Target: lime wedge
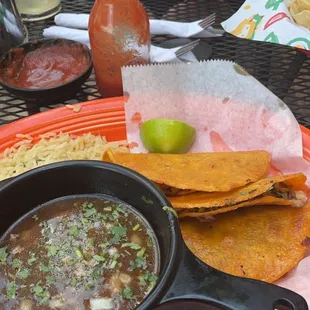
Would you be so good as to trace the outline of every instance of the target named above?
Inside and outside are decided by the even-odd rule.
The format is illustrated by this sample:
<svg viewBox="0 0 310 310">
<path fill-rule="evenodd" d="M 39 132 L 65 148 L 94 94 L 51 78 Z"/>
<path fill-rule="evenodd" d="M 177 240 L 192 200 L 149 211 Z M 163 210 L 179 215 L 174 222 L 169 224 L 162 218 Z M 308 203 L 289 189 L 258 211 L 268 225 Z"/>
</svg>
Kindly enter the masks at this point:
<svg viewBox="0 0 310 310">
<path fill-rule="evenodd" d="M 178 154 L 185 153 L 189 150 L 195 139 L 196 131 L 193 127 L 186 123 L 180 121 L 169 119 L 158 119 L 149 120 L 143 123 L 140 129 L 140 137 L 142 142 L 144 146 L 149 152 L 154 153 L 163 153 Z"/>
</svg>

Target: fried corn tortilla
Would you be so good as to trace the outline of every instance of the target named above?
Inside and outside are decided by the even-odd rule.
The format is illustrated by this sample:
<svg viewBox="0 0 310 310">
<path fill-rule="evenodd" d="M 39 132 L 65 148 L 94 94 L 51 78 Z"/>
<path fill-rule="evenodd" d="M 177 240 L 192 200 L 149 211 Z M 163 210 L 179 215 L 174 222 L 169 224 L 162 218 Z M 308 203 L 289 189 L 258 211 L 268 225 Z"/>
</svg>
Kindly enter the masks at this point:
<svg viewBox="0 0 310 310">
<path fill-rule="evenodd" d="M 169 196 L 189 194 L 197 191 L 212 192 L 226 192 L 259 180 L 265 176 L 269 168 L 270 154 L 264 151 L 212 153 L 178 154 L 135 154 L 117 153 L 109 150 L 103 154 L 103 160 L 121 165 L 136 171 L 153 181 Z"/>
<path fill-rule="evenodd" d="M 282 198 L 278 198 L 271 196 L 263 196 L 265 197 L 258 198 L 248 201 L 243 202 L 232 206 L 226 207 L 219 207 L 204 209 L 206 208 L 200 208 L 195 212 L 188 210 L 184 210 L 180 212 L 177 212 L 179 218 L 183 218 L 187 217 L 198 218 L 202 221 L 207 220 L 216 215 L 227 212 L 236 210 L 240 208 L 255 206 L 262 206 L 262 205 L 267 207 L 271 205 L 285 206 L 292 207 L 296 206 L 295 202 L 291 200 L 286 200 Z M 305 205 L 307 201 L 307 197 L 302 194 L 302 199 L 298 201 L 298 207 Z"/>
<path fill-rule="evenodd" d="M 290 5 L 289 9 L 291 14 L 296 22 L 296 23 L 309 29 L 310 29 L 310 0 L 293 0 Z"/>
<path fill-rule="evenodd" d="M 258 206 L 242 209 L 218 215 L 214 222 L 202 223 L 194 219 L 184 219 L 180 221 L 182 234 L 186 244 L 192 252 L 204 262 L 220 270 L 233 275 L 270 282 L 274 282 L 285 274 L 298 264 L 305 254 L 307 249 L 307 237 L 310 237 L 310 210 L 308 206 L 304 208 L 287 208 L 279 206 Z"/>
<path fill-rule="evenodd" d="M 207 193 L 199 192 L 188 195 L 173 197 L 168 197 L 171 203 L 178 213 L 180 218 L 188 216 L 193 217 L 201 217 L 213 215 L 237 209 L 242 207 L 246 207 L 256 205 L 283 205 L 295 207 L 301 207 L 305 205 L 308 199 L 306 194 L 303 190 L 305 189 L 306 176 L 301 173 L 284 176 L 277 176 L 266 178 L 240 188 L 232 190 L 228 192 Z"/>
</svg>

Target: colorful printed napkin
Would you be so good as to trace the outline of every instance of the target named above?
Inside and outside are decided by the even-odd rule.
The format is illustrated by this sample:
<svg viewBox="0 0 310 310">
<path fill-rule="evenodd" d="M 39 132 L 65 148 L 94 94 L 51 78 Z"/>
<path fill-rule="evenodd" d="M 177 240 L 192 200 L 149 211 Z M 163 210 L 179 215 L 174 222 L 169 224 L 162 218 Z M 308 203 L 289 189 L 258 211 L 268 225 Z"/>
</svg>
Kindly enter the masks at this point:
<svg viewBox="0 0 310 310">
<path fill-rule="evenodd" d="M 293 17 L 290 13 L 290 2 L 284 2 L 284 0 L 246 0 L 237 12 L 232 16 L 221 24 L 225 31 L 238 37 L 252 40 L 276 43 L 299 48 L 310 51 L 310 30 L 300 25 L 296 24 Z"/>
</svg>

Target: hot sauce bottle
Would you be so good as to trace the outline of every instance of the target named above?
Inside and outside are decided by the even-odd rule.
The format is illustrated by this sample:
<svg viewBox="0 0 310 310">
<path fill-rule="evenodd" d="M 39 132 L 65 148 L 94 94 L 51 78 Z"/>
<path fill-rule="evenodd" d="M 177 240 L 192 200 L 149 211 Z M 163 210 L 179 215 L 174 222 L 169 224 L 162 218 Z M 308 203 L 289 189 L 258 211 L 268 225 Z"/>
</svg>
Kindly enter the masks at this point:
<svg viewBox="0 0 310 310">
<path fill-rule="evenodd" d="M 121 67 L 129 65 L 146 64 L 150 63 L 150 37 L 149 20 L 146 12 L 141 3 L 137 0 L 96 0 L 90 15 L 89 24 L 89 34 L 95 72 L 97 86 L 100 93 L 103 97 L 108 97 L 123 96 Z"/>
</svg>

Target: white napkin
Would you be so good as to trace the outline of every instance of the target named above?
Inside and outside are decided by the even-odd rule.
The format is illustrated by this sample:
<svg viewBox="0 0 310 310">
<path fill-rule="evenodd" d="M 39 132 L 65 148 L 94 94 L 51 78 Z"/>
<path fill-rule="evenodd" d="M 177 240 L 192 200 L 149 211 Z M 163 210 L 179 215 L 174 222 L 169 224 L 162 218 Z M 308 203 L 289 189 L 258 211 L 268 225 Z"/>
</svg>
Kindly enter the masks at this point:
<svg viewBox="0 0 310 310">
<path fill-rule="evenodd" d="M 43 30 L 43 36 L 47 38 L 58 38 L 74 40 L 87 45 L 90 49 L 89 39 L 89 35 L 87 30 L 75 29 L 64 27 L 56 26 L 52 26 Z M 162 48 L 152 45 L 150 53 L 152 63 L 159 62 L 197 62 L 196 58 L 192 52 L 183 55 L 179 58 L 177 58 L 175 53 L 178 48 L 168 49 Z"/>
<path fill-rule="evenodd" d="M 220 30 L 216 30 L 211 27 L 204 30 L 198 24 L 200 21 L 188 23 L 162 20 L 154 20 L 150 19 L 150 31 L 152 35 L 171 35 L 177 37 L 181 37 L 186 38 L 190 37 L 201 38 L 206 38 L 215 37 L 223 35 L 224 31 Z"/>
<path fill-rule="evenodd" d="M 56 25 L 70 28 L 87 29 L 88 29 L 89 18 L 89 14 L 84 14 L 66 13 L 61 13 L 57 15 L 56 15 L 54 19 L 54 21 Z"/>
<path fill-rule="evenodd" d="M 88 45 L 89 48 L 90 46 L 89 39 L 89 35 L 87 30 L 83 30 L 70 28 L 56 26 L 52 26 L 43 30 L 43 36 L 47 38 L 57 38 L 68 39 L 80 42 L 80 43 Z"/>
<path fill-rule="evenodd" d="M 167 21 L 163 20 L 156 20 L 150 19 L 150 31 L 151 35 L 170 35 L 178 37 L 197 37 L 205 38 L 221 36 L 225 31 L 220 30 L 216 30 L 211 27 L 205 30 L 198 25 L 199 21 L 188 23 Z M 56 25 L 65 27 L 83 29 L 88 29 L 89 14 L 62 13 L 55 16 L 54 20 Z"/>
</svg>

